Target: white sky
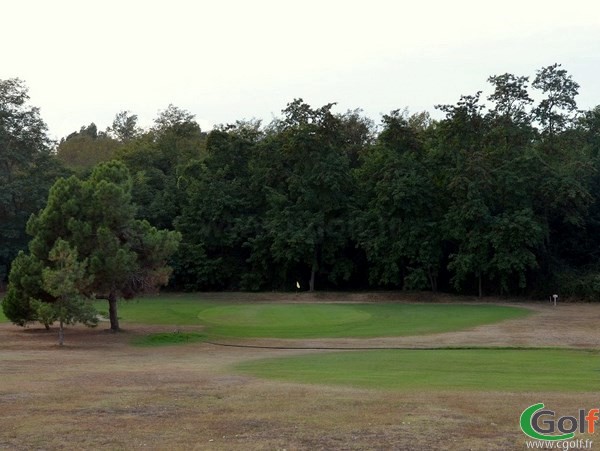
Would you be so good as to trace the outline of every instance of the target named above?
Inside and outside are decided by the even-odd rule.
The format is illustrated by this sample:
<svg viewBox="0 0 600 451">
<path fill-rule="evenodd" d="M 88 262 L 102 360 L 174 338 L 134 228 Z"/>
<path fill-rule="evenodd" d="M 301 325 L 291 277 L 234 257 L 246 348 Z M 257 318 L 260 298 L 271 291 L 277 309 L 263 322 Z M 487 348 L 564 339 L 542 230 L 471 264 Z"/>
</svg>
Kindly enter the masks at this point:
<svg viewBox="0 0 600 451">
<path fill-rule="evenodd" d="M 5 0 L 0 6 L 0 79 L 19 77 L 29 85 L 32 105 L 39 106 L 53 138 L 59 138 L 93 121 L 104 130 L 123 108 L 139 115 L 141 125 L 149 125 L 159 112 L 172 103 L 193 113 L 204 130 L 215 124 L 256 117 L 270 122 L 294 98 L 301 97 L 314 107 L 337 101 L 336 111 L 359 108 L 378 123 L 381 115 L 406 106 L 412 112 L 427 110 L 434 114 L 434 104 L 456 103 L 460 95 L 487 89 L 486 77 L 507 72 L 533 77 L 538 68 L 559 62 L 580 85 L 579 108 L 590 108 L 600 104 L 600 2 L 596 0 L 508 0 L 491 2 L 486 0 L 362 0 L 307 0 L 290 2 L 285 0 L 141 0 Z"/>
</svg>

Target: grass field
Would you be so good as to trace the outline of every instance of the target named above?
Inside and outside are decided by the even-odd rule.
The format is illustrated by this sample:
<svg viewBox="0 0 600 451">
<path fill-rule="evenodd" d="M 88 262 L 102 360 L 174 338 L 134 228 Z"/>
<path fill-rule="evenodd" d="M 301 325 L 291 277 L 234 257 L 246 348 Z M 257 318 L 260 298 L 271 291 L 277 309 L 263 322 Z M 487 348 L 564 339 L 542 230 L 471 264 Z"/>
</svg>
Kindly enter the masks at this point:
<svg viewBox="0 0 600 451">
<path fill-rule="evenodd" d="M 419 391 L 443 390 L 462 390 L 528 392 L 537 390 L 567 392 L 575 391 L 585 392 L 600 383 L 600 351 L 582 351 L 535 349 L 522 350 L 516 349 L 452 349 L 448 350 L 386 350 L 352 351 L 275 358 L 241 363 L 235 367 L 239 373 L 290 382 L 342 385 L 383 390 Z"/>
<path fill-rule="evenodd" d="M 445 304 L 359 303 L 350 304 L 340 303 L 227 303 L 223 304 L 191 297 L 160 297 L 120 303 L 119 315 L 126 323 L 178 325 L 204 325 L 207 336 L 216 337 L 255 338 L 323 338 L 401 336 L 447 332 L 527 316 L 530 312 L 525 309 L 507 306 L 489 305 Z M 105 305 L 99 304 L 100 310 Z"/>
<path fill-rule="evenodd" d="M 0 449 L 98 449 L 243 450 L 284 449 L 525 450 L 525 438 L 518 426 L 519 414 L 528 406 L 542 401 L 559 415 L 576 415 L 579 409 L 597 408 L 597 388 L 600 376 L 600 304 L 509 304 L 503 300 L 481 304 L 462 298 L 440 297 L 432 303 L 410 303 L 410 298 L 390 296 L 381 302 L 366 302 L 383 295 L 357 294 L 323 296 L 232 293 L 208 296 L 176 295 L 119 304 L 123 333 L 108 333 L 104 323 L 94 330 L 80 326 L 67 328 L 65 346 L 57 346 L 56 328 L 47 333 L 39 324 L 22 329 L 5 322 L 0 325 Z M 362 351 L 294 350 L 294 346 L 319 348 L 356 347 L 404 348 Z M 219 345 L 211 344 L 215 337 L 230 338 Z M 579 434 L 576 438 L 595 438 Z"/>
</svg>

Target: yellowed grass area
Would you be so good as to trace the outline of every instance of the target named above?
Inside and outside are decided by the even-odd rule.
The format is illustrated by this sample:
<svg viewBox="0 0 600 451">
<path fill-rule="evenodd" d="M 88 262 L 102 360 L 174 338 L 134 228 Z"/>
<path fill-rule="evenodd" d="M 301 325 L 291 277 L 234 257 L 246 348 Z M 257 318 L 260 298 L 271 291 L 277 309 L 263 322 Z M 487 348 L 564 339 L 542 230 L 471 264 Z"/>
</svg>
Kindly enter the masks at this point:
<svg viewBox="0 0 600 451">
<path fill-rule="evenodd" d="M 300 351 L 216 347 L 207 343 L 157 348 L 137 348 L 128 344 L 134 335 L 169 329 L 122 324 L 126 332 L 111 334 L 101 329 L 69 328 L 64 348 L 57 347 L 55 331 L 48 333 L 36 327 L 23 329 L 3 323 L 0 327 L 0 449 L 143 449 L 166 450 L 212 449 L 219 450 L 297 449 L 500 450 L 525 449 L 525 438 L 517 426 L 520 412 L 531 404 L 542 402 L 562 415 L 575 414 L 579 408 L 599 407 L 597 387 L 591 387 L 588 394 L 544 393 L 543 387 L 535 393 L 457 392 L 393 392 L 272 382 L 238 376 L 230 372 L 230 366 L 242 360 L 294 354 Z M 403 345 L 414 346 L 471 344 L 521 346 L 563 346 L 600 349 L 600 304 L 562 304 L 555 308 L 547 304 L 530 304 L 537 313 L 527 318 L 460 332 L 426 337 L 366 340 L 374 345 Z M 309 344 L 354 344 L 346 340 L 311 340 Z"/>
</svg>

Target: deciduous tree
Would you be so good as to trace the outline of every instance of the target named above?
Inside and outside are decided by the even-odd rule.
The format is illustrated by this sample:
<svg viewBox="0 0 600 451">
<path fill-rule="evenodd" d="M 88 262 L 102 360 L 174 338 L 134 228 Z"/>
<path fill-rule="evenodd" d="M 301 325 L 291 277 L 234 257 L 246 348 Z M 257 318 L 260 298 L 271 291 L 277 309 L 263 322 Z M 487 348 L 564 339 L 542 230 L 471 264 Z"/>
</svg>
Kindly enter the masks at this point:
<svg viewBox="0 0 600 451">
<path fill-rule="evenodd" d="M 26 249 L 27 237 L 25 233 L 25 225 L 30 215 L 43 207 L 49 188 L 56 178 L 66 173 L 51 153 L 52 143 L 47 134 L 47 127 L 40 115 L 39 109 L 30 105 L 28 91 L 24 82 L 18 79 L 0 80 L 0 286 L 5 281 L 12 261 L 21 249 Z"/>
<path fill-rule="evenodd" d="M 343 144 L 340 134 L 340 120 L 331 113 L 332 103 L 315 110 L 300 99 L 296 99 L 283 110 L 284 117 L 273 125 L 274 133 L 265 139 L 256 174 L 265 188 L 267 207 L 264 218 L 265 240 L 261 245 L 269 242 L 270 251 L 285 279 L 296 271 L 300 274 L 307 269 L 309 290 L 315 289 L 317 274 L 326 275 L 330 281 L 349 279 L 351 272 L 351 262 L 345 258 L 343 252 L 349 240 L 349 205 L 352 187 L 348 156 L 343 152 Z"/>
<path fill-rule="evenodd" d="M 413 128 L 404 114 L 397 110 L 383 117 L 383 129 L 376 144 L 362 157 L 362 165 L 355 173 L 358 185 L 358 210 L 354 216 L 354 235 L 358 245 L 365 250 L 370 266 L 370 279 L 372 284 L 387 286 L 400 286 L 413 289 L 429 288 L 436 292 L 442 254 L 443 237 L 441 229 L 443 194 L 435 180 L 429 155 L 425 151 L 420 133 L 424 130 Z"/>
<path fill-rule="evenodd" d="M 120 143 L 103 132 L 98 132 L 96 125 L 92 122 L 90 125 L 81 127 L 80 131 L 69 134 L 66 138 L 62 139 L 56 150 L 57 158 L 68 168 L 74 171 L 81 172 L 90 171 L 93 167 L 99 163 L 111 160 L 115 155 Z"/>
</svg>

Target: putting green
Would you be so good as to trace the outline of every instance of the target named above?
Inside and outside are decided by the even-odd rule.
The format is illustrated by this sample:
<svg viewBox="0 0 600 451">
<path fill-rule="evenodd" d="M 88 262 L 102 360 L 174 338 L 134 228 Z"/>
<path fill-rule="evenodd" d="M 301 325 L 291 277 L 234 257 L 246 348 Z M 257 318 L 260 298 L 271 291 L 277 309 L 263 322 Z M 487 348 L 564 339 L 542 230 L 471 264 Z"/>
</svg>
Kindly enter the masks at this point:
<svg viewBox="0 0 600 451">
<path fill-rule="evenodd" d="M 386 350 L 331 352 L 251 361 L 235 366 L 235 372 L 276 380 L 314 384 L 343 385 L 365 388 L 400 390 L 450 390 L 517 391 L 595 392 L 600 380 L 600 353 L 596 351 L 582 351 L 547 349 L 453 349 L 449 350 Z"/>
<path fill-rule="evenodd" d="M 324 328 L 346 324 L 366 321 L 371 318 L 371 314 L 353 306 L 347 305 L 334 309 L 336 315 L 329 315 L 331 309 L 318 307 L 314 305 L 300 304 L 283 305 L 263 304 L 261 305 L 247 305 L 243 306 L 237 305 L 222 306 L 210 308 L 200 313 L 199 317 L 204 321 L 211 324 L 227 325 L 241 327 L 254 327 L 276 326 L 275 321 L 284 321 L 287 325 L 290 321 L 295 327 L 307 327 Z"/>
<path fill-rule="evenodd" d="M 249 338 L 329 338 L 399 336 L 437 333 L 458 330 L 524 316 L 530 313 L 528 310 L 514 307 L 489 305 L 441 304 L 265 304 L 233 304 L 210 307 L 198 312 L 198 320 L 207 326 L 207 333 L 214 336 Z"/>
<path fill-rule="evenodd" d="M 130 323 L 183 326 L 188 325 L 205 325 L 203 332 L 210 338 L 358 338 L 431 334 L 459 330 L 525 316 L 531 314 L 530 310 L 524 308 L 486 304 L 416 304 L 394 303 L 278 303 L 252 302 L 222 302 L 203 299 L 197 295 L 179 295 L 168 294 L 157 297 L 119 303 L 119 315 L 123 324 Z M 97 308 L 106 313 L 106 302 L 97 302 Z"/>
</svg>

